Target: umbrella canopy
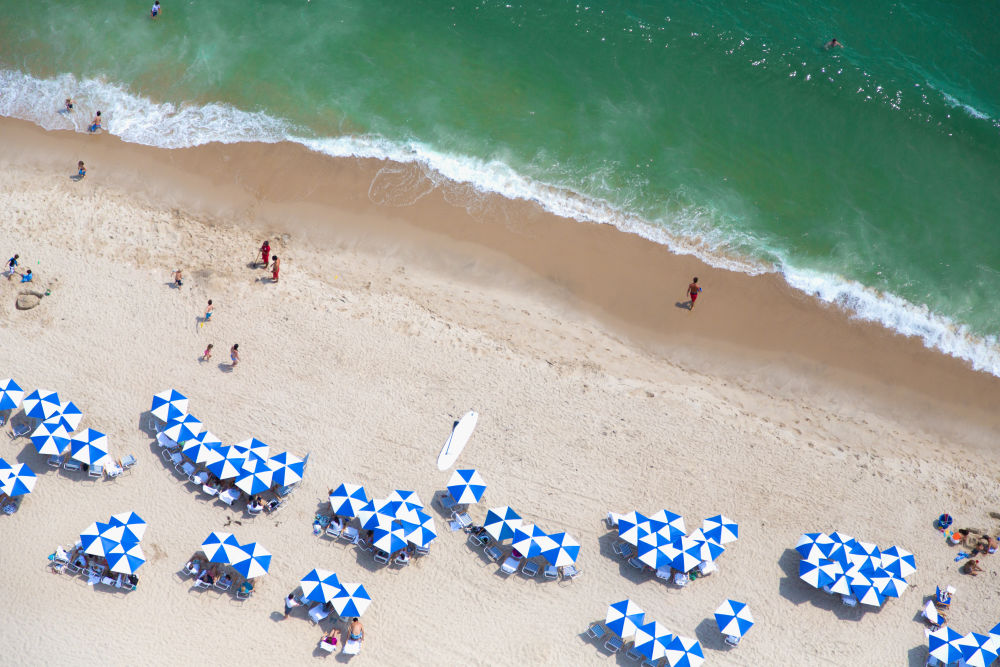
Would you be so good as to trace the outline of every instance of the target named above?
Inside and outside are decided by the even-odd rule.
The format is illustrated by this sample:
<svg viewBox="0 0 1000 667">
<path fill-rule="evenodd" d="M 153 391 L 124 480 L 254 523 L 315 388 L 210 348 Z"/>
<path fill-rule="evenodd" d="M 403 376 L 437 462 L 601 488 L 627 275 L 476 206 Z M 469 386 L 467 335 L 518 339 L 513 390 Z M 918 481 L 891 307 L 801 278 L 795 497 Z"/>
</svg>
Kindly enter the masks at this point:
<svg viewBox="0 0 1000 667">
<path fill-rule="evenodd" d="M 956 662 L 964 657 L 962 646 L 963 636 L 949 626 L 943 626 L 937 630 L 927 633 L 929 656 L 936 658 L 945 664 Z"/>
<path fill-rule="evenodd" d="M 541 540 L 546 537 L 545 533 L 535 525 L 531 524 L 527 525 L 522 525 L 515 529 L 511 546 L 526 558 L 531 558 L 541 555 L 543 546 Z"/>
<path fill-rule="evenodd" d="M 134 512 L 122 512 L 111 516 L 109 520 L 109 525 L 122 527 L 122 541 L 140 541 L 143 537 L 148 524 L 138 515 Z"/>
<path fill-rule="evenodd" d="M 675 556 L 671 562 L 672 567 L 681 572 L 688 572 L 698 566 L 701 562 L 700 553 L 700 543 L 694 541 L 684 536 L 673 541 L 672 544 L 680 553 Z"/>
<path fill-rule="evenodd" d="M 30 437 L 32 442 L 39 454 L 48 455 L 60 455 L 69 445 L 70 435 L 64 424 L 57 420 L 46 420 L 39 424 Z"/>
<path fill-rule="evenodd" d="M 215 476 L 221 480 L 235 478 L 239 476 L 243 473 L 243 466 L 246 460 L 246 451 L 233 445 L 215 450 L 219 453 L 219 458 L 215 459 L 210 455 L 210 459 L 206 464 L 206 468 Z"/>
<path fill-rule="evenodd" d="M 146 562 L 143 553 L 139 544 L 135 543 L 119 543 L 113 546 L 108 552 L 106 557 L 111 571 L 126 574 L 133 574 L 142 565 Z"/>
<path fill-rule="evenodd" d="M 70 401 L 60 404 L 60 410 L 58 417 L 66 426 L 69 431 L 76 430 L 82 420 L 83 414 L 75 404 Z"/>
<path fill-rule="evenodd" d="M 274 471 L 274 483 L 282 487 L 300 482 L 304 473 L 305 461 L 295 455 L 288 452 L 281 452 L 276 455 L 269 458 L 269 461 Z"/>
<path fill-rule="evenodd" d="M 665 509 L 662 509 L 648 517 L 655 531 L 662 531 L 666 530 L 671 539 L 675 539 L 685 535 L 687 531 L 682 516 Z"/>
<path fill-rule="evenodd" d="M 424 548 L 428 546 L 430 542 L 437 538 L 437 533 L 433 517 L 422 510 L 409 510 L 397 519 L 402 526 L 404 535 L 408 542 L 418 547 Z"/>
<path fill-rule="evenodd" d="M 170 389 L 154 395 L 152 401 L 151 410 L 151 414 L 162 421 L 167 422 L 178 418 L 187 413 L 188 409 L 188 400 L 186 397 L 175 390 Z"/>
<path fill-rule="evenodd" d="M 819 558 L 827 558 L 830 553 L 834 543 L 830 537 L 824 533 L 806 533 L 801 536 L 795 548 L 798 553 L 805 559 L 814 561 Z"/>
<path fill-rule="evenodd" d="M 898 578 L 905 579 L 916 571 L 915 560 L 913 554 L 897 546 L 891 546 L 881 552 L 881 567 L 889 572 Z"/>
<path fill-rule="evenodd" d="M 868 575 L 870 579 L 880 594 L 886 597 L 899 597 L 904 592 L 908 585 L 906 581 L 896 577 L 891 573 L 883 568 L 879 568 Z"/>
<path fill-rule="evenodd" d="M 401 503 L 406 509 L 424 509 L 424 506 L 415 491 L 399 490 L 395 490 L 389 495 L 388 500 Z"/>
<path fill-rule="evenodd" d="M 555 567 L 561 567 L 574 564 L 579 554 L 580 548 L 579 543 L 571 536 L 564 532 L 558 532 L 547 535 L 548 540 L 552 543 L 548 545 L 543 545 L 541 556 L 551 565 Z"/>
<path fill-rule="evenodd" d="M 749 609 L 745 603 L 727 599 L 715 612 L 715 618 L 721 634 L 738 637 L 742 637 L 755 624 Z"/>
<path fill-rule="evenodd" d="M 331 601 L 333 603 L 335 611 L 342 617 L 360 617 L 367 609 L 371 603 L 370 595 L 360 583 L 343 583 L 339 591 Z"/>
<path fill-rule="evenodd" d="M 498 542 L 508 539 L 512 539 L 517 528 L 521 526 L 523 522 L 521 517 L 514 510 L 508 506 L 492 508 L 487 512 L 483 525 L 484 529 Z"/>
<path fill-rule="evenodd" d="M 692 532 L 689 537 L 700 545 L 696 555 L 700 557 L 703 562 L 710 562 L 716 560 L 725 550 L 725 548 L 713 540 L 706 537 L 701 529 Z"/>
<path fill-rule="evenodd" d="M 106 557 L 115 546 L 120 544 L 121 534 L 120 527 L 115 527 L 103 522 L 95 522 L 86 528 L 80 535 L 81 544 L 86 554 Z"/>
<path fill-rule="evenodd" d="M 224 459 L 217 448 L 217 445 L 213 445 L 204 441 L 210 437 L 214 438 L 209 432 L 204 431 L 194 438 L 186 442 L 182 450 L 183 455 L 185 456 L 196 464 L 203 464 L 216 463 Z"/>
<path fill-rule="evenodd" d="M 815 588 L 821 588 L 834 583 L 843 572 L 842 567 L 834 561 L 820 558 L 814 561 L 806 560 L 800 560 L 799 567 L 799 575 L 801 579 Z"/>
<path fill-rule="evenodd" d="M 658 569 L 668 567 L 673 558 L 680 552 L 673 548 L 668 534 L 656 532 L 639 537 L 637 547 L 637 557 L 643 563 L 652 568 Z"/>
<path fill-rule="evenodd" d="M 969 667 L 990 667 L 997 658 L 1000 651 L 1000 636 L 994 635 L 985 635 L 973 632 L 964 636 L 955 643 L 960 645 L 965 664 Z"/>
<path fill-rule="evenodd" d="M 621 516 L 618 523 L 619 538 L 633 545 L 637 545 L 639 538 L 652 532 L 656 532 L 651 526 L 649 518 L 642 514 L 636 511 L 633 511 Z"/>
<path fill-rule="evenodd" d="M 851 591 L 858 599 L 860 603 L 872 606 L 881 606 L 885 600 L 885 596 L 881 593 L 868 576 L 859 572 L 850 578 L 850 585 Z"/>
<path fill-rule="evenodd" d="M 30 493 L 33 489 L 37 481 L 37 476 L 26 464 L 20 463 L 13 466 L 0 459 L 3 463 L 3 470 L 0 470 L 0 490 L 10 498 Z"/>
<path fill-rule="evenodd" d="M 26 415 L 31 418 L 43 420 L 58 415 L 62 406 L 57 393 L 52 391 L 36 389 L 32 392 L 23 398 L 22 406 Z"/>
<path fill-rule="evenodd" d="M 881 552 L 876 544 L 855 540 L 849 551 L 848 560 L 862 571 L 867 572 L 873 571 L 881 566 Z"/>
<path fill-rule="evenodd" d="M 832 541 L 827 557 L 833 560 L 840 562 L 846 569 L 852 565 L 849 556 L 857 544 L 857 540 L 848 535 L 836 531 L 829 536 Z"/>
<path fill-rule="evenodd" d="M 369 501 L 364 488 L 360 485 L 354 484 L 343 483 L 332 491 L 329 496 L 329 501 L 334 514 L 346 517 L 355 517 L 358 513 Z"/>
<path fill-rule="evenodd" d="M 667 646 L 666 653 L 667 661 L 671 667 L 699 667 L 705 660 L 701 645 L 698 641 L 684 637 L 675 636 Z"/>
<path fill-rule="evenodd" d="M 191 414 L 184 414 L 166 423 L 163 432 L 168 438 L 178 443 L 183 443 L 194 438 L 204 430 L 203 423 Z"/>
<path fill-rule="evenodd" d="M 108 440 L 106 435 L 93 429 L 88 428 L 73 435 L 70 439 L 71 454 L 72 458 L 88 465 L 103 465 L 110 462 L 111 458 L 108 453 Z"/>
<path fill-rule="evenodd" d="M 201 545 L 203 551 L 210 562 L 217 563 L 232 563 L 235 558 L 240 556 L 242 550 L 236 538 L 230 533 L 213 531 Z"/>
<path fill-rule="evenodd" d="M 375 548 L 387 553 L 391 554 L 405 548 L 406 546 L 406 537 L 402 528 L 397 526 L 389 529 L 383 528 L 374 528 L 372 538 L 372 544 Z"/>
<path fill-rule="evenodd" d="M 235 483 L 236 487 L 250 495 L 262 493 L 270 489 L 273 483 L 273 477 L 274 471 L 269 461 L 253 456 L 245 460 L 242 470 Z"/>
<path fill-rule="evenodd" d="M 474 504 L 480 501 L 486 490 L 486 483 L 482 476 L 475 469 L 455 469 L 448 483 L 447 488 L 452 497 L 457 504 Z"/>
<path fill-rule="evenodd" d="M 242 546 L 233 553 L 234 557 L 230 565 L 247 579 L 258 577 L 267 573 L 271 562 L 271 553 L 258 543 L 254 542 Z"/>
<path fill-rule="evenodd" d="M 0 379 L 0 411 L 5 410 L 16 410 L 24 399 L 25 393 L 21 387 L 11 378 Z"/>
<path fill-rule="evenodd" d="M 340 581 L 336 574 L 331 571 L 317 569 L 313 569 L 299 581 L 303 591 L 303 598 L 316 602 L 323 603 L 329 602 L 341 589 Z"/>
<path fill-rule="evenodd" d="M 667 628 L 657 621 L 653 621 L 638 626 L 635 633 L 634 649 L 650 660 L 655 661 L 665 656 L 667 647 L 675 636 Z"/>
<path fill-rule="evenodd" d="M 378 528 L 391 529 L 395 518 L 402 506 L 401 502 L 384 499 L 372 499 L 358 512 L 358 516 L 362 529 L 371 530 Z"/>
<path fill-rule="evenodd" d="M 703 520 L 702 531 L 707 538 L 721 545 L 725 545 L 738 539 L 738 524 L 734 521 L 720 514 Z"/>
<path fill-rule="evenodd" d="M 637 628 L 644 623 L 644 611 L 629 598 L 609 605 L 605 621 L 605 626 L 625 641 L 635 635 Z"/>
<path fill-rule="evenodd" d="M 258 457 L 262 459 L 266 459 L 269 457 L 270 449 L 269 445 L 255 438 L 252 437 L 235 445 L 234 446 L 242 449 L 250 454 Z"/>
</svg>

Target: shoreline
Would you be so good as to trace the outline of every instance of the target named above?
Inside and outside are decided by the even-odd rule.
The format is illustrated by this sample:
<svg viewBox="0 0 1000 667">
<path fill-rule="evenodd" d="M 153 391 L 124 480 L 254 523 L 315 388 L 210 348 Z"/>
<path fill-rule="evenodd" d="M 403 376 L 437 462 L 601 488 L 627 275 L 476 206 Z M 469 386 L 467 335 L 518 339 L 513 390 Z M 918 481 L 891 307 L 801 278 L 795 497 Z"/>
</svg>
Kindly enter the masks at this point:
<svg viewBox="0 0 1000 667">
<path fill-rule="evenodd" d="M 901 419 L 916 419 L 927 428 L 988 445 L 1000 423 L 994 409 L 1000 398 L 1000 379 L 874 323 L 850 319 L 847 313 L 794 290 L 777 273 L 753 276 L 710 267 L 694 257 L 672 254 L 666 247 L 607 225 L 583 223 L 547 213 L 531 202 L 510 200 L 450 182 L 435 185 L 420 166 L 350 158 L 331 158 L 294 144 L 218 144 L 167 150 L 125 143 L 113 136 L 44 130 L 28 121 L 0 118 L 0 140 L 8 147 L 6 161 L 22 160 L 43 169 L 68 170 L 80 158 L 88 165 L 87 185 L 95 181 L 213 220 L 232 220 L 256 230 L 297 235 L 335 250 L 351 248 L 394 259 L 404 266 L 411 262 L 476 283 L 530 290 L 587 314 L 673 364 L 740 382 L 762 383 L 769 390 L 811 391 L 812 398 L 847 400 L 856 393 Z M 694 274 L 705 288 L 695 313 L 680 308 L 685 287 Z"/>
</svg>

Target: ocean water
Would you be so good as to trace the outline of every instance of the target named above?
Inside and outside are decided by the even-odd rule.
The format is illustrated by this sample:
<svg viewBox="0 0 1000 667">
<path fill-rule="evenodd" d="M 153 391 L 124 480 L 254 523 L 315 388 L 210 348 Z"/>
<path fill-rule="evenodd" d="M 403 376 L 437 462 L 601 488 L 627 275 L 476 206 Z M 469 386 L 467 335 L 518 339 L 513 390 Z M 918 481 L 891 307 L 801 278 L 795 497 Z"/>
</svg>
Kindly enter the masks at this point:
<svg viewBox="0 0 1000 667">
<path fill-rule="evenodd" d="M 779 270 L 791 285 L 864 319 L 874 320 L 1000 376 L 1000 17 L 988 3 L 946 3 L 935 0 L 882 3 L 853 0 L 833 4 L 816 0 L 681 2 L 440 1 L 296 0 L 250 3 L 233 0 L 164 0 L 161 18 L 149 20 L 147 2 L 110 0 L 94 3 L 0 0 L 0 115 L 29 119 L 47 128 L 85 128 L 95 108 L 103 110 L 105 129 L 127 141 L 172 148 L 214 141 L 298 141 L 317 151 L 424 163 L 443 177 L 512 197 L 532 199 L 556 213 L 617 226 L 728 268 L 750 272 Z M 72 115 L 54 113 L 70 95 L 80 109 Z M 822 48 L 835 35 L 844 48 Z"/>
</svg>

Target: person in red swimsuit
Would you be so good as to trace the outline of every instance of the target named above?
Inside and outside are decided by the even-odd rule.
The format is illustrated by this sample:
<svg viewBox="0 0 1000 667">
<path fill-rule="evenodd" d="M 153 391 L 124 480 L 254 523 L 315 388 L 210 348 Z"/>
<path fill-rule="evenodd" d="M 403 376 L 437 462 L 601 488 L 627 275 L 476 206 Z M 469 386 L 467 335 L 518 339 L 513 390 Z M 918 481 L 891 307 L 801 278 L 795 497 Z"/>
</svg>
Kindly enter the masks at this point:
<svg viewBox="0 0 1000 667">
<path fill-rule="evenodd" d="M 272 278 L 274 282 L 277 282 L 279 278 L 280 262 L 278 256 L 273 256 L 272 273 Z"/>
<path fill-rule="evenodd" d="M 689 311 L 693 309 L 697 298 L 702 288 L 698 284 L 698 278 L 694 276 L 692 283 L 690 283 L 687 289 L 687 294 L 690 298 L 690 302 Z"/>
<path fill-rule="evenodd" d="M 260 251 L 264 268 L 266 269 L 270 263 L 269 261 L 271 249 L 268 240 L 265 240 L 260 247 Z"/>
</svg>

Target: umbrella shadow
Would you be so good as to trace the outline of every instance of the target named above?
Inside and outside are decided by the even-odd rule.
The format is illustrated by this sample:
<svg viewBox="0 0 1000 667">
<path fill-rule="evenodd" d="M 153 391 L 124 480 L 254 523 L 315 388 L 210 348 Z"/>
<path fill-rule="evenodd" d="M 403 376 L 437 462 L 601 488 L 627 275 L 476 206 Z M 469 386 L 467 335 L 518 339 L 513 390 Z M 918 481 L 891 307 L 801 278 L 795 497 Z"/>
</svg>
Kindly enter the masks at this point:
<svg viewBox="0 0 1000 667">
<path fill-rule="evenodd" d="M 720 651 L 728 651 L 731 647 L 725 643 L 724 638 L 717 625 L 714 618 L 706 618 L 701 621 L 695 629 L 695 636 L 702 646 L 704 648 Z"/>
<path fill-rule="evenodd" d="M 619 555 L 614 552 L 613 546 L 618 540 L 617 534 L 612 531 L 598 538 L 601 555 L 615 562 L 619 565 L 619 571 L 622 576 L 634 583 L 641 583 L 650 579 L 652 573 L 645 568 L 640 570 L 635 568 L 628 564 L 627 559 L 622 559 Z"/>
<path fill-rule="evenodd" d="M 819 589 L 814 589 L 799 578 L 798 569 L 801 556 L 795 549 L 789 548 L 784 551 L 778 562 L 784 574 L 779 583 L 779 594 L 787 600 L 796 605 L 807 603 L 819 608 L 832 611 L 838 619 L 859 621 L 864 611 L 875 611 L 868 609 L 862 609 L 862 605 L 853 608 L 843 605 L 840 594 L 829 594 Z"/>
<path fill-rule="evenodd" d="M 925 667 L 928 656 L 928 649 L 927 645 L 919 645 L 912 648 L 907 651 L 907 667 Z"/>
</svg>

